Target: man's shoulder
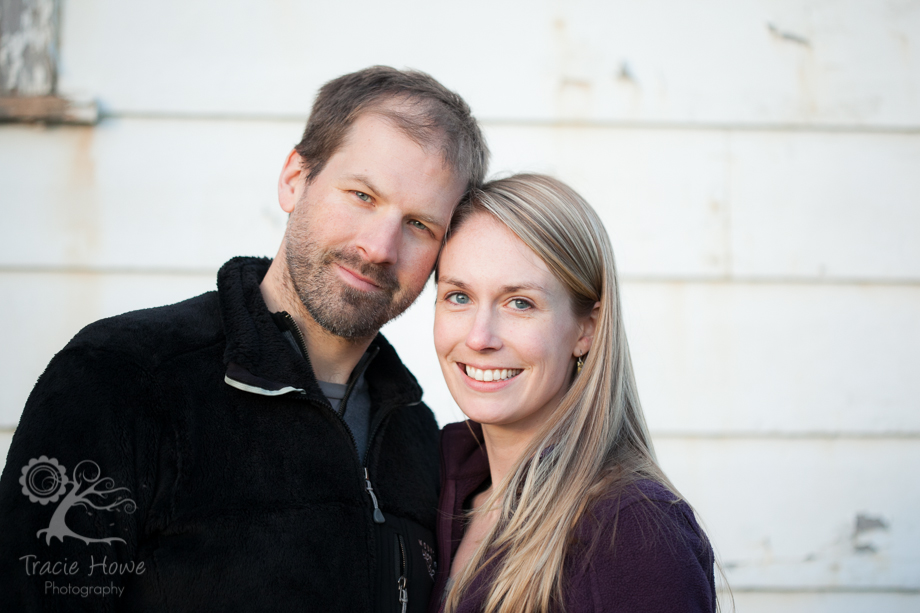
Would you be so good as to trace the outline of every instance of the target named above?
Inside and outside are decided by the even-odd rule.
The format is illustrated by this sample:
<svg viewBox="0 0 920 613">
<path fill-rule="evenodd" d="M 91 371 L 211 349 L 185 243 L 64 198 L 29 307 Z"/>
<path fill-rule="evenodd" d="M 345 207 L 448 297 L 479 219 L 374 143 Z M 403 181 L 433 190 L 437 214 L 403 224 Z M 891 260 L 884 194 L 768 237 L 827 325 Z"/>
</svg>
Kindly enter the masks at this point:
<svg viewBox="0 0 920 613">
<path fill-rule="evenodd" d="M 217 292 L 210 291 L 174 304 L 138 310 L 99 320 L 85 327 L 65 346 L 64 351 L 110 352 L 133 357 L 153 366 L 159 361 L 173 355 L 185 353 L 221 342 L 224 337 Z"/>
</svg>

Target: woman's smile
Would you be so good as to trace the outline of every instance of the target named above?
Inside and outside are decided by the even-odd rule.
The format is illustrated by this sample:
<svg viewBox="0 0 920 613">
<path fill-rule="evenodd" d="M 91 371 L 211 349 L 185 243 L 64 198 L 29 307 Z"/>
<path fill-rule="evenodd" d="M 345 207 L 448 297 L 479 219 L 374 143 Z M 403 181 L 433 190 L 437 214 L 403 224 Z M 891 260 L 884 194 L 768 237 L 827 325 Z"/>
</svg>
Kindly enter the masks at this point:
<svg viewBox="0 0 920 613">
<path fill-rule="evenodd" d="M 494 369 L 488 368 L 482 369 L 474 367 L 468 364 L 458 364 L 469 378 L 482 382 L 497 382 L 510 379 L 521 373 L 523 369 L 496 368 Z"/>
</svg>

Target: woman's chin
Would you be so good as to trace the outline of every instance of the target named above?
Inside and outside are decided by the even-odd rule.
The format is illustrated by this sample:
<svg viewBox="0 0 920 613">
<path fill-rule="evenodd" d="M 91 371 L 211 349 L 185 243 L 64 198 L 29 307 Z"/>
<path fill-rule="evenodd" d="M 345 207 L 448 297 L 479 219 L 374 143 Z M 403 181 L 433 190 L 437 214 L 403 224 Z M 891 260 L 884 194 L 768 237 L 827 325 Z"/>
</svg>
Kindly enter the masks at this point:
<svg viewBox="0 0 920 613">
<path fill-rule="evenodd" d="M 508 411 L 501 407 L 469 407 L 465 408 L 461 405 L 461 411 L 471 420 L 480 424 L 486 428 L 501 430 L 506 432 L 529 433 L 540 426 L 545 419 L 545 415 L 530 413 L 522 416 L 518 411 Z"/>
<path fill-rule="evenodd" d="M 510 414 L 508 410 L 503 410 L 503 407 L 485 407 L 478 403 L 475 404 L 459 405 L 462 412 L 469 419 L 480 424 L 490 426 L 501 426 L 513 424 L 516 420 L 515 416 Z"/>
</svg>

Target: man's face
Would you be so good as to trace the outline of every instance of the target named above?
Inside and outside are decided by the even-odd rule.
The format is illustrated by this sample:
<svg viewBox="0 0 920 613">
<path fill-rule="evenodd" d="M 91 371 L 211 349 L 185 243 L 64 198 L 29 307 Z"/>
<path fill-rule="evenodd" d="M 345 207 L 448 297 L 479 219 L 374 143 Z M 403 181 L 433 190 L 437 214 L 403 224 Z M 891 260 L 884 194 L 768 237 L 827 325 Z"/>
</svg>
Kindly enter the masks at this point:
<svg viewBox="0 0 920 613">
<path fill-rule="evenodd" d="M 313 182 L 305 186 L 301 174 L 301 187 L 286 230 L 286 261 L 295 292 L 314 320 L 327 331 L 342 338 L 360 339 L 375 335 L 381 326 L 404 311 L 420 293 L 434 265 L 449 219 L 466 186 L 445 166 L 439 153 L 427 151 L 382 117 L 371 113 L 359 116 L 342 146 L 329 160 Z"/>
</svg>

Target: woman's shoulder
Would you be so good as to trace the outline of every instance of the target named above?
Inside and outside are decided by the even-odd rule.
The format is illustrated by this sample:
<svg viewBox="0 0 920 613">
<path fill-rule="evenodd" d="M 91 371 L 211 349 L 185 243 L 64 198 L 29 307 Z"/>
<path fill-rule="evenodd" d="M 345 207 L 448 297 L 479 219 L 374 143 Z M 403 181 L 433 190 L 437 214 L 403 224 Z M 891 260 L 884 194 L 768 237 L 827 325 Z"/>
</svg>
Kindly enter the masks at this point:
<svg viewBox="0 0 920 613">
<path fill-rule="evenodd" d="M 686 545 L 692 549 L 710 551 L 708 540 L 689 504 L 662 484 L 648 479 L 643 479 L 616 489 L 601 497 L 587 509 L 579 524 L 578 537 L 580 541 L 599 540 L 601 545 L 607 540 L 616 552 L 633 545 L 648 550 L 663 544 L 671 548 L 678 545 Z"/>
<path fill-rule="evenodd" d="M 696 523 L 691 507 L 680 497 L 659 482 L 649 479 L 642 479 L 637 481 L 615 488 L 598 498 L 586 511 L 585 518 L 588 522 L 588 527 L 610 527 L 610 520 L 616 521 L 621 515 L 638 518 L 644 518 L 654 523 L 657 518 L 675 520 L 690 520 L 695 527 Z"/>
<path fill-rule="evenodd" d="M 570 560 L 573 582 L 572 595 L 579 594 L 579 602 L 573 602 L 572 611 L 595 610 L 595 605 L 617 603 L 616 611 L 671 611 L 677 603 L 682 611 L 715 611 L 715 595 L 712 550 L 689 505 L 663 485 L 652 480 L 640 480 L 601 497 L 584 513 L 576 531 L 576 542 Z"/>
</svg>

